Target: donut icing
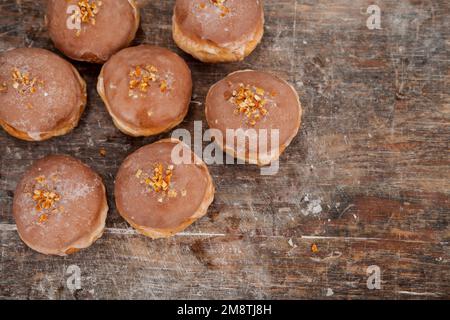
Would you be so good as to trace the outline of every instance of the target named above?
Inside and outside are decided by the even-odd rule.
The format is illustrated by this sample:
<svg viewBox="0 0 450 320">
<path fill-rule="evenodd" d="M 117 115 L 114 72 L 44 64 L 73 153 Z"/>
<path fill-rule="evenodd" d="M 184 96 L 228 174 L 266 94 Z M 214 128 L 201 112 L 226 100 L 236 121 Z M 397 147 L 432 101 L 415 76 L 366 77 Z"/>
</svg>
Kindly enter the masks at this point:
<svg viewBox="0 0 450 320">
<path fill-rule="evenodd" d="M 125 133 L 136 136 L 144 136 L 157 134 L 170 129 L 179 124 L 187 114 L 192 92 L 192 83 L 191 72 L 185 61 L 176 54 L 165 48 L 147 45 L 141 45 L 136 47 L 127 48 L 114 55 L 103 67 L 99 80 L 97 88 L 117 126 Z"/>
<path fill-rule="evenodd" d="M 211 177 L 205 164 L 193 154 L 191 150 L 179 140 L 173 139 L 166 139 L 143 147 L 127 157 L 121 166 L 116 178 L 115 189 L 115 201 L 119 212 L 132 226 L 142 233 L 153 238 L 167 237 L 184 229 L 207 212 L 207 208 L 213 200 L 214 188 Z M 176 146 L 181 146 L 182 150 L 191 156 L 193 162 L 188 164 L 176 164 L 172 159 L 172 152 Z"/>
<path fill-rule="evenodd" d="M 173 22 L 173 38 L 180 48 L 204 62 L 229 62 L 241 60 L 252 52 L 263 37 L 264 15 L 262 2 L 258 0 L 177 0 L 174 11 Z"/>
<path fill-rule="evenodd" d="M 269 160 L 275 160 L 279 155 L 290 143 L 297 133 L 301 123 L 302 111 L 298 95 L 293 87 L 283 80 L 267 72 L 245 70 L 232 73 L 211 87 L 207 95 L 205 108 L 206 118 L 210 128 L 219 130 L 223 135 L 223 143 L 217 141 L 226 152 L 236 157 L 236 140 L 227 141 L 226 136 L 227 129 L 236 130 L 240 129 L 244 130 L 253 129 L 258 133 L 262 129 L 266 129 L 268 134 L 275 128 L 279 133 L 279 150 L 275 156 Z M 255 155 L 250 155 L 251 152 L 246 144 L 247 155 L 245 160 L 255 160 L 259 164 L 267 164 L 264 159 L 260 159 Z M 271 140 L 269 138 L 267 150 L 271 151 L 272 145 Z"/>
<path fill-rule="evenodd" d="M 87 166 L 78 160 L 66 155 L 51 155 L 35 162 L 26 172 L 17 186 L 14 196 L 13 205 L 13 212 L 19 235 L 26 244 L 33 249 L 44 254 L 65 255 L 89 246 L 94 241 L 101 236 L 105 223 L 106 215 L 108 208 L 106 201 L 105 189 L 101 178 Z"/>
<path fill-rule="evenodd" d="M 66 133 L 76 126 L 86 103 L 86 90 L 85 83 L 75 68 L 69 63 L 52 52 L 43 49 L 33 48 L 20 48 L 0 53 L 0 123 L 5 130 L 20 139 L 35 141 L 43 140 Z"/>
<path fill-rule="evenodd" d="M 114 53 L 127 46 L 134 38 L 139 25 L 139 13 L 135 0 L 49 0 L 47 6 L 47 13 L 46 18 L 48 30 L 51 38 L 57 48 L 70 58 L 77 60 L 101 63 L 106 61 Z"/>
</svg>

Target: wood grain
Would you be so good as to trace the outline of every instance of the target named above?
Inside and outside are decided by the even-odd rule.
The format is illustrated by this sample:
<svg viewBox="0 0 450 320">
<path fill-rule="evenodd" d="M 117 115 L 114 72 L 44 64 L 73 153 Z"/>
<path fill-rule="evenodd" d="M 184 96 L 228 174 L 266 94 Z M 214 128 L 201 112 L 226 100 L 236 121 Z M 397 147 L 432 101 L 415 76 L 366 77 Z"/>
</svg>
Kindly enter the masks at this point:
<svg viewBox="0 0 450 320">
<path fill-rule="evenodd" d="M 171 38 L 171 14 L 174 1 L 142 1 L 142 22 L 135 44 L 147 43 L 165 46 L 181 54 L 192 68 L 195 87 L 189 114 L 180 127 L 193 131 L 193 120 L 205 121 L 203 101 L 209 87 L 230 72 L 247 68 L 271 70 L 294 84 L 300 95 L 304 110 L 303 128 L 281 158 L 280 171 L 276 176 L 261 176 L 255 166 L 214 165 L 210 168 L 217 190 L 216 198 L 207 216 L 175 238 L 153 241 L 135 233 L 117 213 L 112 194 L 114 177 L 121 162 L 127 155 L 141 146 L 170 135 L 136 139 L 121 134 L 113 125 L 95 89 L 99 66 L 82 63 L 74 63 L 88 83 L 88 106 L 79 126 L 69 135 L 38 144 L 21 142 L 0 131 L 0 230 L 1 244 L 0 267 L 0 298 L 29 299 L 128 299 L 137 298 L 160 299 L 194 298 L 331 299 L 401 299 L 450 299 L 450 228 L 450 69 L 450 3 L 436 0 L 375 1 L 382 10 L 381 30 L 368 30 L 366 9 L 373 1 L 359 0 L 319 1 L 265 0 L 266 32 L 262 43 L 245 62 L 223 65 L 204 65 L 179 51 Z M 43 256 L 27 248 L 18 238 L 11 212 L 13 191 L 24 170 L 35 160 L 50 153 L 65 153 L 79 158 L 101 174 L 109 192 L 110 209 L 105 235 L 90 248 L 65 258 Z M 25 46 L 43 47 L 56 52 L 45 30 L 43 1 L 19 0 L 0 0 L 0 50 Z M 77 264 L 82 271 L 82 288 L 73 292 L 66 287 L 66 267 Z M 371 265 L 380 266 L 382 279 L 380 290 L 368 290 L 366 269 Z M 311 244 L 317 244 L 318 252 L 311 252 Z M 106 150 L 106 156 L 100 155 L 100 147 Z"/>
</svg>

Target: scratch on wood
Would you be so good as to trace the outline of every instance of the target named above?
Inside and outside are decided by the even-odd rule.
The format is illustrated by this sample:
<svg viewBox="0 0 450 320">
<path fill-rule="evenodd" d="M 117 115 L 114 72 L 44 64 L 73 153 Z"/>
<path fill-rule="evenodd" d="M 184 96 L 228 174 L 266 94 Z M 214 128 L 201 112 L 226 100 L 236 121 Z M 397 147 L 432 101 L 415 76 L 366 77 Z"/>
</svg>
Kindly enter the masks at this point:
<svg viewBox="0 0 450 320">
<path fill-rule="evenodd" d="M 122 228 L 105 228 L 104 232 L 109 234 L 128 235 L 140 235 L 136 230 L 129 228 L 128 229 Z M 190 237 L 188 236 L 203 237 L 201 236 L 208 237 L 222 237 L 226 236 L 226 234 L 220 233 L 212 233 L 190 232 L 181 232 L 175 235 L 178 236 L 183 236 Z M 0 231 L 17 231 L 17 228 L 15 224 L 0 224 Z"/>
</svg>

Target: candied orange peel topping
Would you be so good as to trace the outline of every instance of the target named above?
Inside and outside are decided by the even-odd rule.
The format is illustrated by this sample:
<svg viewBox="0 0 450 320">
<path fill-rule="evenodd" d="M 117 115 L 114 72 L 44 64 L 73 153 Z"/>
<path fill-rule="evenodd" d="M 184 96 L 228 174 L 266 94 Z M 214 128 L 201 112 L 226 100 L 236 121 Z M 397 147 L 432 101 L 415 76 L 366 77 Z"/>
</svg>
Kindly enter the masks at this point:
<svg viewBox="0 0 450 320">
<path fill-rule="evenodd" d="M 33 193 L 33 199 L 36 203 L 36 210 L 40 211 L 45 210 L 51 209 L 56 203 L 57 202 L 59 202 L 61 198 L 59 194 L 53 191 L 44 190 L 40 189 L 36 189 Z"/>
<path fill-rule="evenodd" d="M 12 87 L 17 90 L 20 94 L 26 94 L 27 92 L 31 93 L 35 93 L 36 92 L 38 87 L 43 86 L 44 82 L 35 77 L 33 77 L 30 73 L 26 72 L 21 72 L 18 68 L 14 68 L 11 72 Z"/>
<path fill-rule="evenodd" d="M 39 176 L 35 178 L 35 182 L 39 185 L 34 187 L 34 190 L 31 194 L 32 198 L 36 205 L 35 208 L 38 212 L 42 212 L 39 217 L 38 222 L 43 223 L 47 221 L 51 213 L 55 213 L 59 211 L 63 212 L 63 206 L 57 207 L 57 203 L 61 201 L 61 195 L 59 194 L 47 185 L 45 176 Z M 58 177 L 53 176 L 51 180 L 56 181 Z"/>
<path fill-rule="evenodd" d="M 162 80 L 160 84 L 160 88 L 161 92 L 166 92 L 168 87 L 168 84 L 166 80 Z"/>
<path fill-rule="evenodd" d="M 41 214 L 38 221 L 40 224 L 46 222 L 48 219 L 48 215 L 44 213 L 45 214 Z"/>
<path fill-rule="evenodd" d="M 174 169 L 173 165 L 169 165 L 165 169 L 163 164 L 157 163 L 154 167 L 152 175 L 145 174 L 140 168 L 135 175 L 138 179 L 142 178 L 141 182 L 147 186 L 152 190 L 158 193 L 161 192 L 167 192 L 170 197 L 175 196 L 177 191 L 170 189 L 171 180 L 173 175 L 173 169 Z"/>
<path fill-rule="evenodd" d="M 148 65 L 144 66 L 137 66 L 133 67 L 129 73 L 129 96 L 135 96 L 135 89 L 142 93 L 146 93 L 151 84 L 159 81 L 160 92 L 166 92 L 168 88 L 168 84 L 166 80 L 162 79 L 160 81 L 160 77 L 158 73 L 158 69 L 152 65 Z"/>
<path fill-rule="evenodd" d="M 248 85 L 245 85 L 241 83 L 238 89 L 233 91 L 231 96 L 229 100 L 235 107 L 234 113 L 237 115 L 241 114 L 246 117 L 246 123 L 253 126 L 263 117 L 267 115 L 268 111 L 265 107 L 267 104 L 267 99 L 265 98 L 266 92 L 261 88 Z"/>
<path fill-rule="evenodd" d="M 80 0 L 77 2 L 78 10 L 71 17 L 72 19 L 77 20 L 79 19 L 80 23 L 95 25 L 96 23 L 96 16 L 99 11 L 99 9 L 102 5 L 102 1 L 84 0 Z M 76 32 L 77 37 L 81 35 L 81 31 L 79 28 Z"/>
<path fill-rule="evenodd" d="M 80 12 L 80 17 L 82 22 L 85 23 L 90 23 L 94 26 L 96 22 L 95 18 L 99 11 L 99 7 L 102 5 L 102 1 L 80 0 L 79 2 L 78 0 L 78 5 Z"/>
<path fill-rule="evenodd" d="M 221 13 L 221 17 L 223 17 L 230 13 L 230 9 L 225 5 L 226 0 L 210 0 L 211 3 L 215 6 L 220 9 Z"/>
</svg>

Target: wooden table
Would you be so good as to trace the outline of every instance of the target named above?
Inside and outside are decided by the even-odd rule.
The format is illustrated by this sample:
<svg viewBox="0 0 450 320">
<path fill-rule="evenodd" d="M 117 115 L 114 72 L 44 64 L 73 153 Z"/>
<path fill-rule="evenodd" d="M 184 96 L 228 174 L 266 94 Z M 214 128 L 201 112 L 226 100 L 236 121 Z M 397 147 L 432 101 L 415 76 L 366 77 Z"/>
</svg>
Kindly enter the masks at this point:
<svg viewBox="0 0 450 320">
<path fill-rule="evenodd" d="M 195 87 L 189 114 L 180 127 L 193 131 L 193 120 L 205 120 L 203 103 L 208 87 L 232 71 L 250 68 L 273 71 L 294 84 L 301 97 L 304 113 L 301 131 L 281 158 L 279 173 L 275 176 L 261 176 L 258 168 L 250 165 L 214 165 L 210 167 L 218 192 L 207 216 L 173 238 L 154 241 L 137 234 L 117 213 L 112 194 L 115 173 L 126 155 L 144 145 L 165 137 L 171 133 L 145 139 L 126 137 L 114 127 L 94 87 L 100 66 L 83 63 L 74 63 L 88 83 L 88 106 L 79 126 L 69 135 L 41 143 L 27 143 L 0 132 L 0 232 L 1 240 L 0 273 L 0 298 L 63 299 L 145 298 L 154 299 L 254 298 L 271 299 L 450 298 L 449 229 L 450 207 L 450 102 L 449 86 L 450 6 L 449 1 L 345 0 L 335 1 L 265 0 L 266 31 L 262 44 L 245 62 L 223 65 L 205 65 L 178 50 L 171 38 L 171 17 L 174 1 L 144 1 L 142 5 L 142 22 L 135 44 L 147 43 L 165 46 L 181 54 L 192 68 Z M 34 252 L 23 244 L 17 234 L 11 210 L 14 189 L 23 172 L 33 161 L 51 153 L 70 154 L 90 165 L 104 178 L 109 194 L 110 208 L 105 235 L 88 249 L 64 258 L 45 256 Z M 0 0 L 0 50 L 24 46 L 43 47 L 56 52 L 45 29 L 43 0 Z M 375 2 L 381 9 L 381 30 L 370 30 L 366 24 L 368 6 Z M 81 289 L 71 291 L 66 285 L 66 268 L 75 264 L 81 269 Z M 381 288 L 370 290 L 367 285 L 369 266 L 378 266 L 381 273 Z M 102 148 L 106 150 L 105 157 L 98 152 Z"/>
</svg>

